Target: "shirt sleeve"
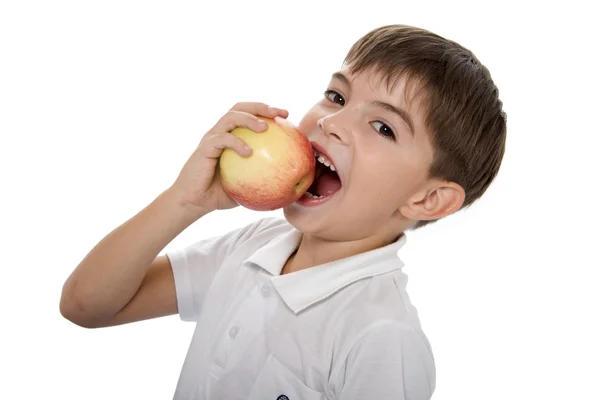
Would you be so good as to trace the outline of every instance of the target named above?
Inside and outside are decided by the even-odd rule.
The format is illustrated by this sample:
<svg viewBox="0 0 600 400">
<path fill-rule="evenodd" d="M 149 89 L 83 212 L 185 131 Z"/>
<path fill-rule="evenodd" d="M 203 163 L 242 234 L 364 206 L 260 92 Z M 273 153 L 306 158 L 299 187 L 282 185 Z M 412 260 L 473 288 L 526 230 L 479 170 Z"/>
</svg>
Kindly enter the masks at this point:
<svg viewBox="0 0 600 400">
<path fill-rule="evenodd" d="M 178 311 L 181 321 L 196 321 L 205 296 L 217 272 L 229 254 L 238 246 L 260 231 L 271 222 L 275 220 L 274 218 L 264 218 L 220 236 L 204 239 L 184 248 L 172 250 L 165 253 L 171 264 L 174 277 L 176 291 Z"/>
<path fill-rule="evenodd" d="M 340 374 L 341 400 L 360 399 L 427 400 L 431 399 L 435 386 L 435 368 L 433 356 L 430 349 L 429 344 L 423 336 L 413 328 L 399 322 L 389 322 L 372 329 L 358 341 L 349 354 L 344 372 Z"/>
</svg>

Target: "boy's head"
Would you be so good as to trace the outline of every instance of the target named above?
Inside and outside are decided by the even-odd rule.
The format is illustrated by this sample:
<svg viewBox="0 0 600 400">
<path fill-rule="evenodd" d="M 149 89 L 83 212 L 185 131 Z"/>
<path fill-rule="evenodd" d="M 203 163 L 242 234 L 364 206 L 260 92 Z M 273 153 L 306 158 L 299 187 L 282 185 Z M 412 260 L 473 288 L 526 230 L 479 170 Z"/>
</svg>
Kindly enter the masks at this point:
<svg viewBox="0 0 600 400">
<path fill-rule="evenodd" d="M 284 209 L 286 218 L 300 230 L 333 240 L 357 240 L 374 237 L 384 240 L 392 239 L 404 230 L 423 226 L 470 205 L 484 193 L 497 174 L 504 154 L 506 131 L 506 117 L 495 85 L 488 71 L 470 51 L 453 42 L 425 30 L 407 26 L 395 25 L 378 28 L 368 33 L 352 46 L 340 71 L 334 73 L 322 99 L 307 112 L 298 127 L 309 136 L 317 150 L 326 153 L 335 166 L 338 177 L 318 163 L 318 177 L 309 192 L 315 195 L 326 195 L 323 199 L 304 199 Z"/>
</svg>

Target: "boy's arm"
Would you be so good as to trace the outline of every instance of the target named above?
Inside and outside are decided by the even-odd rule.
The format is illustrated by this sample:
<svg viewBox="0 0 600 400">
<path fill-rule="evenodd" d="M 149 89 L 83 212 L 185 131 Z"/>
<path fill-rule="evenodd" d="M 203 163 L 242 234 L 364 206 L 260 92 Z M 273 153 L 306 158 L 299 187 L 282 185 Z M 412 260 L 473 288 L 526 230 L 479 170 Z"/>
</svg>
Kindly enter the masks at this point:
<svg viewBox="0 0 600 400">
<path fill-rule="evenodd" d="M 168 258 L 164 255 L 156 257 L 161 250 L 192 223 L 205 214 L 200 210 L 181 204 L 174 192 L 167 190 L 136 215 L 110 233 L 94 247 L 68 278 L 63 287 L 60 303 L 60 311 L 64 317 L 81 326 L 93 328 L 120 324 L 177 313 L 177 302 L 173 274 Z"/>
<path fill-rule="evenodd" d="M 77 267 L 64 284 L 60 304 L 60 311 L 64 317 L 79 325 L 86 327 L 99 327 L 119 324 L 177 313 L 178 304 L 175 282 L 170 263 L 166 256 L 156 257 L 161 250 L 192 223 L 211 211 L 236 207 L 237 203 L 224 191 L 217 174 L 218 161 L 224 149 L 230 148 L 243 157 L 251 155 L 253 150 L 240 138 L 230 132 L 237 127 L 245 127 L 261 133 L 268 127 L 258 116 L 273 118 L 278 116 L 286 118 L 288 111 L 271 107 L 263 103 L 238 103 L 217 122 L 203 137 L 200 143 L 186 162 L 173 185 L 139 213 L 113 231 L 97 244 Z M 211 249 L 217 253 L 222 242 L 216 241 Z M 218 264 L 208 259 L 202 261 Z"/>
<path fill-rule="evenodd" d="M 415 330 L 402 323 L 391 321 L 375 328 L 368 333 L 354 346 L 347 359 L 345 371 L 341 375 L 338 384 L 340 391 L 340 400 L 361 399 L 371 398 L 377 399 L 418 400 L 430 400 L 435 388 L 435 367 L 432 355 L 422 338 Z"/>
</svg>

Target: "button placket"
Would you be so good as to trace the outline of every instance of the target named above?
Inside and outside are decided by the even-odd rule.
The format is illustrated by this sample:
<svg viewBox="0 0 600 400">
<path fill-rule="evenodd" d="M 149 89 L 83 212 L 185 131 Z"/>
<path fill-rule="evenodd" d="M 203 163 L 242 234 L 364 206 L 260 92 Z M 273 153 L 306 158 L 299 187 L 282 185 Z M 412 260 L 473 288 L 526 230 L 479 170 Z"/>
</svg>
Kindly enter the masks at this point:
<svg viewBox="0 0 600 400">
<path fill-rule="evenodd" d="M 266 283 L 262 285 L 261 290 L 261 294 L 264 298 L 268 298 L 271 296 L 272 292 L 272 290 L 268 283 Z"/>
</svg>

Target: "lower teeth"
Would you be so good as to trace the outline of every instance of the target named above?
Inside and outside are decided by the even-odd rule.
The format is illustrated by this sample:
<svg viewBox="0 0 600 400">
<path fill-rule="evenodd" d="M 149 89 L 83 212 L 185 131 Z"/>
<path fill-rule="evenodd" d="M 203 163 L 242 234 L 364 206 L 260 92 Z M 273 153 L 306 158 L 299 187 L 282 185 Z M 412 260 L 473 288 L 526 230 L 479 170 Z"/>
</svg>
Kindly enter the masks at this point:
<svg viewBox="0 0 600 400">
<path fill-rule="evenodd" d="M 322 198 L 325 196 L 321 196 L 313 195 L 313 194 L 309 192 L 305 192 L 304 195 L 304 196 L 312 198 Z"/>
</svg>

